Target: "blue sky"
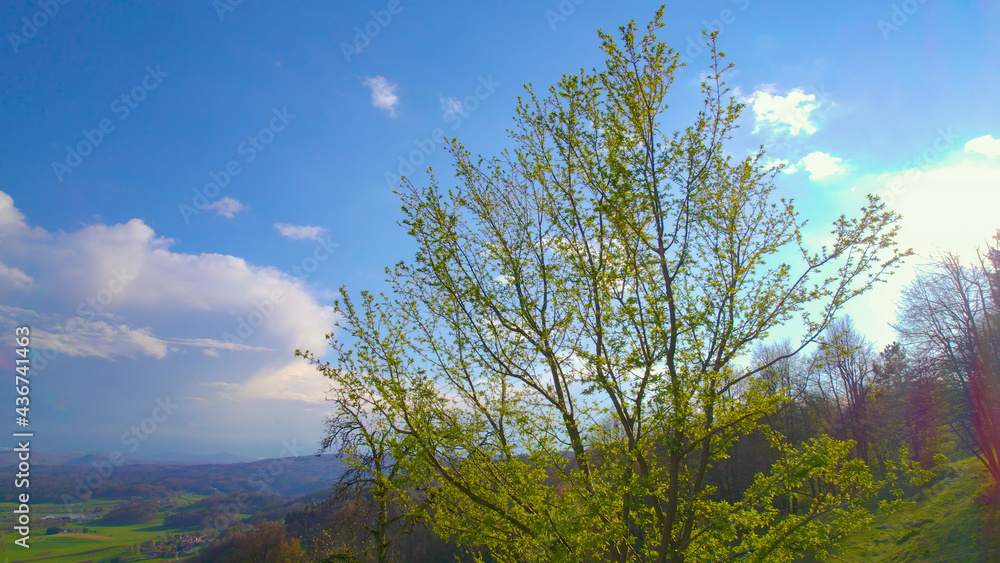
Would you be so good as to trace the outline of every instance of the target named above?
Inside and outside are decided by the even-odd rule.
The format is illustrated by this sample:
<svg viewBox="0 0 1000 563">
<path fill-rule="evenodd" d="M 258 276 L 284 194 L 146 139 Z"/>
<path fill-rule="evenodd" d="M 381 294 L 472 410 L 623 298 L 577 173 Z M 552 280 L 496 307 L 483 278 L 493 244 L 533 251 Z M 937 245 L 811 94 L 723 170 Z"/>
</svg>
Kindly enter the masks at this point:
<svg viewBox="0 0 1000 563">
<path fill-rule="evenodd" d="M 296 1 L 89 3 L 78 0 L 8 1 L 0 15 L 0 241 L 0 366 L 13 366 L 13 326 L 32 325 L 40 358 L 33 376 L 31 421 L 37 449 L 122 451 L 130 458 L 166 451 L 277 456 L 290 439 L 311 447 L 320 439 L 326 381 L 293 357 L 294 348 L 324 349 L 324 335 L 332 326 L 331 298 L 338 287 L 382 289 L 383 266 L 411 257 L 414 249 L 396 223 L 400 208 L 388 182 L 407 162 L 418 181 L 429 164 L 452 180 L 439 138 L 457 136 L 475 153 L 492 154 L 509 145 L 505 133 L 525 82 L 545 88 L 564 73 L 602 64 L 595 29 L 613 30 L 630 19 L 648 21 L 659 3 L 597 0 L 466 2 L 371 1 L 347 3 Z M 677 128 L 688 124 L 699 100 L 698 81 L 708 56 L 698 51 L 700 29 L 720 27 L 720 45 L 737 67 L 730 84 L 748 107 L 732 149 L 737 155 L 765 144 L 774 160 L 788 163 L 778 185 L 818 227 L 859 206 L 865 193 L 882 193 L 905 217 L 901 241 L 926 257 L 941 248 L 969 252 L 1000 226 L 1000 122 L 995 93 L 1000 91 L 1000 7 L 995 2 L 714 0 L 669 4 L 662 38 L 682 52 L 690 66 L 681 71 L 672 96 Z M 851 309 L 860 328 L 881 344 L 891 340 L 892 301 L 911 269 Z M 13 388 L 0 386 L 0 404 L 13 405 Z"/>
</svg>

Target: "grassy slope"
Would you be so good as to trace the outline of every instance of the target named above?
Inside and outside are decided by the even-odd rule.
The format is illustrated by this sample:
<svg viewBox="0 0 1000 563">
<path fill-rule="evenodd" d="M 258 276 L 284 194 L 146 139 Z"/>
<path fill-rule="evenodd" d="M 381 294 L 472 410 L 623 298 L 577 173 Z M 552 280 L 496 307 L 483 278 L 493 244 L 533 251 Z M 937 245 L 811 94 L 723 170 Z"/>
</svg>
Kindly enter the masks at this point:
<svg viewBox="0 0 1000 563">
<path fill-rule="evenodd" d="M 830 560 L 856 562 L 976 562 L 1000 562 L 1000 508 L 983 506 L 973 501 L 984 489 L 988 478 L 976 459 L 970 458 L 952 464 L 942 472 L 943 477 L 921 493 L 911 498 L 915 503 L 896 513 L 877 517 L 871 528 L 850 536 Z"/>
</svg>

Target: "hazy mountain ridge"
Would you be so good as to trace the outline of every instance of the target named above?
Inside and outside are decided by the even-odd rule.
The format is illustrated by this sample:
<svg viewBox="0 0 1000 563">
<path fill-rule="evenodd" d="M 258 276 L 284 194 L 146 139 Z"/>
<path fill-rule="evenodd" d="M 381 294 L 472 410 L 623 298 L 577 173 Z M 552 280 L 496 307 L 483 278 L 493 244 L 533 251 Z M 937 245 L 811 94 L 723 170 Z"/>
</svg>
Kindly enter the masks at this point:
<svg viewBox="0 0 1000 563">
<path fill-rule="evenodd" d="M 303 495 L 327 489 L 342 471 L 343 465 L 331 456 L 309 456 L 274 458 L 249 462 L 188 464 L 139 462 L 133 461 L 115 467 L 106 455 L 87 454 L 65 458 L 58 456 L 49 457 L 41 456 L 42 463 L 33 455 L 32 476 L 33 500 L 37 502 L 63 502 L 65 497 L 91 494 L 95 498 L 109 499 L 138 497 L 167 498 L 186 493 L 206 495 L 225 494 L 247 491 L 286 496 Z M 1 463 L 4 471 L 11 472 L 15 466 L 9 451 Z M 8 496 L 14 493 L 13 480 L 0 484 L 0 491 Z M 80 485 L 88 482 L 97 486 Z"/>
<path fill-rule="evenodd" d="M 196 454 L 181 452 L 166 452 L 157 454 L 150 454 L 138 459 L 127 458 L 123 464 L 155 464 L 188 465 L 255 462 L 261 460 L 227 452 L 219 452 L 211 454 Z M 59 453 L 31 452 L 31 460 L 33 464 L 56 465 L 90 465 L 94 462 L 109 459 L 109 452 L 67 452 Z M 12 447 L 0 448 L 0 465 L 11 465 L 17 462 L 16 456 Z"/>
</svg>

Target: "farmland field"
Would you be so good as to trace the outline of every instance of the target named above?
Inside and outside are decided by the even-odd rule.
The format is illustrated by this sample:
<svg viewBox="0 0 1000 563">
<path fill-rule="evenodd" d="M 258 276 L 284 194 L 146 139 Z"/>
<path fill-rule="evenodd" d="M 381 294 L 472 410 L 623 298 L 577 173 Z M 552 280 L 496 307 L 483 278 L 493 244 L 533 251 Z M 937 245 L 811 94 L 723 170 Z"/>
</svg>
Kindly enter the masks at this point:
<svg viewBox="0 0 1000 563">
<path fill-rule="evenodd" d="M 89 561 L 97 562 L 120 555 L 140 558 L 134 549 L 143 542 L 161 542 L 157 549 L 163 550 L 165 542 L 175 542 L 175 536 L 199 536 L 203 533 L 200 527 L 181 529 L 164 527 L 163 521 L 168 512 L 179 512 L 184 510 L 202 497 L 190 495 L 174 499 L 172 503 L 161 506 L 155 519 L 147 523 L 126 525 L 101 525 L 100 517 L 126 501 L 89 501 L 78 504 L 75 508 L 76 513 L 95 515 L 91 520 L 66 523 L 64 519 L 59 525 L 63 532 L 47 535 L 45 531 L 57 521 L 46 516 L 65 516 L 65 508 L 58 504 L 44 504 L 32 505 L 32 531 L 29 542 L 30 548 L 26 549 L 13 543 L 20 535 L 11 532 L 3 533 L 0 561 L 11 562 L 46 561 L 61 563 L 81 563 Z M 12 530 L 11 514 L 16 505 L 12 503 L 0 503 L 3 515 L 3 530 Z M 166 558 L 152 556 L 147 547 L 143 561 L 171 561 L 175 559 L 172 553 Z"/>
</svg>

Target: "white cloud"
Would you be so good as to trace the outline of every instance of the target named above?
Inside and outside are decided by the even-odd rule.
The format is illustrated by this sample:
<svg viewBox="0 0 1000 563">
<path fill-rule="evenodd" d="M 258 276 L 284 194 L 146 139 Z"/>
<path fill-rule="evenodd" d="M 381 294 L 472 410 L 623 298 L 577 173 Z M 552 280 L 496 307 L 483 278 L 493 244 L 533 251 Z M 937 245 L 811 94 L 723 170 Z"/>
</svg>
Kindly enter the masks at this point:
<svg viewBox="0 0 1000 563">
<path fill-rule="evenodd" d="M 17 307 L 0 304 L 0 323 L 16 318 L 24 319 L 26 318 L 41 319 L 42 317 L 35 311 Z"/>
<path fill-rule="evenodd" d="M 397 85 L 390 83 L 384 76 L 368 77 L 363 84 L 371 89 L 372 105 L 377 108 L 382 109 L 387 111 L 391 117 L 396 117 L 396 113 L 395 109 L 399 102 L 399 98 L 396 93 Z"/>
<path fill-rule="evenodd" d="M 326 229 L 318 226 L 300 225 L 295 225 L 284 223 L 276 223 L 272 226 L 278 231 L 281 236 L 295 240 L 321 240 L 326 233 Z"/>
<path fill-rule="evenodd" d="M 238 384 L 224 382 L 204 382 L 200 385 L 207 387 L 220 389 L 228 391 L 232 391 L 239 390 L 242 385 Z"/>
<path fill-rule="evenodd" d="M 817 128 L 810 120 L 811 113 L 819 107 L 815 94 L 806 94 L 802 89 L 793 89 L 784 96 L 773 94 L 765 89 L 761 89 L 754 92 L 746 101 L 751 107 L 754 112 L 756 119 L 755 133 L 761 129 L 762 124 L 767 124 L 776 131 L 787 132 L 791 135 L 796 136 L 802 133 L 811 134 L 816 132 Z"/>
<path fill-rule="evenodd" d="M 32 279 L 29 291 L 22 291 L 0 278 L 0 328 L 13 335 L 12 325 L 30 324 L 38 358 L 32 368 L 49 382 L 50 401 L 67 405 L 61 416 L 44 422 L 48 435 L 65 437 L 65 446 L 99 449 L 104 438 L 120 436 L 122 427 L 148 417 L 155 398 L 177 397 L 186 422 L 165 424 L 157 433 L 158 447 L 179 448 L 195 443 L 214 451 L 219 444 L 252 450 L 295 438 L 308 442 L 321 439 L 323 401 L 330 383 L 305 362 L 291 363 L 294 349 L 310 350 L 322 356 L 329 351 L 326 335 L 334 331 L 335 311 L 326 304 L 322 289 L 269 266 L 255 265 L 238 256 L 174 251 L 173 242 L 137 218 L 120 224 L 95 223 L 49 231 L 31 225 L 9 195 L 0 190 L 0 262 Z M 221 380 L 247 389 L 225 391 L 237 399 L 230 401 L 198 383 Z M 180 401 L 180 397 L 202 396 L 205 400 Z M 197 432 L 187 422 L 203 425 Z"/>
<path fill-rule="evenodd" d="M 163 357 L 188 350 L 215 350 L 224 353 L 265 352 L 285 355 L 298 347 L 322 351 L 335 317 L 331 307 L 318 303 L 316 295 L 304 282 L 272 267 L 253 266 L 240 257 L 218 254 L 189 254 L 170 251 L 173 240 L 159 236 L 138 218 L 117 225 L 93 224 L 68 232 L 49 233 L 40 228 L 29 229 L 8 195 L 0 190 L 0 222 L 10 233 L 0 246 L 0 261 L 7 276 L 45 288 L 47 297 L 40 302 L 12 291 L 0 278 L 0 302 L 23 311 L 15 316 L 23 319 L 28 312 L 40 320 L 33 322 L 41 337 L 62 338 L 68 356 L 114 358 Z M 265 317 L 258 323 L 252 316 Z"/>
<path fill-rule="evenodd" d="M 220 215 L 227 218 L 233 218 L 238 213 L 250 208 L 238 200 L 227 196 L 216 201 L 206 207 L 206 209 L 211 210 Z"/>
<path fill-rule="evenodd" d="M 932 260 L 942 252 L 954 252 L 967 261 L 975 260 L 976 251 L 1000 228 L 1000 219 L 996 212 L 1000 205 L 1000 162 L 987 167 L 978 159 L 963 157 L 960 152 L 958 158 L 949 158 L 936 165 L 897 171 L 886 174 L 873 174 L 858 179 L 856 192 L 841 192 L 842 198 L 859 198 L 861 193 L 882 193 L 889 207 L 902 215 L 898 240 L 901 249 L 912 248 L 917 255 L 908 260 L 903 269 L 852 306 L 850 313 L 859 323 L 859 328 L 883 344 L 891 343 L 896 336 L 888 323 L 894 321 L 899 293 L 913 278 L 915 268 Z"/>
<path fill-rule="evenodd" d="M 801 170 L 808 172 L 810 176 L 810 180 L 823 180 L 843 173 L 847 170 L 843 163 L 843 159 L 820 151 L 815 151 L 805 156 L 792 167 L 786 170 L 791 173 Z"/>
<path fill-rule="evenodd" d="M 324 404 L 330 387 L 330 381 L 319 375 L 315 367 L 303 360 L 296 360 L 274 362 L 259 369 L 243 383 L 235 383 L 220 381 L 203 382 L 199 385 L 215 389 L 218 395 L 234 401 L 270 400 L 297 401 L 315 404 Z"/>
<path fill-rule="evenodd" d="M 324 404 L 326 400 L 326 394 L 330 387 L 330 381 L 319 375 L 315 367 L 303 360 L 294 360 L 267 366 L 261 369 L 248 380 L 243 391 L 244 395 L 248 398 L 265 399 L 274 399 L 290 401 L 298 401 L 316 404 Z"/>
<path fill-rule="evenodd" d="M 789 166 L 789 161 L 785 159 L 776 159 L 768 158 L 763 165 L 765 169 L 770 170 L 776 168 L 780 166 L 785 166 L 784 171 L 787 173 L 791 173 L 794 166 Z"/>
<path fill-rule="evenodd" d="M 441 96 L 440 99 L 442 111 L 443 115 L 446 119 L 463 111 L 463 106 L 461 101 L 453 98 Z"/>
<path fill-rule="evenodd" d="M 6 266 L 4 263 L 0 262 L 0 283 L 7 282 L 13 287 L 18 289 L 23 288 L 34 281 L 32 278 L 17 268 Z"/>
<path fill-rule="evenodd" d="M 103 321 L 89 321 L 80 317 L 73 317 L 49 329 L 35 329 L 36 343 L 71 357 L 98 357 L 111 360 L 121 357 L 134 358 L 143 356 L 161 359 L 167 356 L 168 348 L 164 342 L 153 336 L 151 327 L 133 328 L 125 324 Z"/>
<path fill-rule="evenodd" d="M 972 259 L 976 248 L 1000 228 L 1000 217 L 995 211 L 1000 208 L 1000 166 L 985 166 L 960 161 L 922 170 L 908 170 L 881 179 L 885 185 L 894 185 L 895 175 L 900 177 L 898 193 L 892 198 L 891 206 L 903 215 L 904 228 L 900 240 L 926 258 L 940 251 L 953 251 Z"/>
<path fill-rule="evenodd" d="M 1000 139 L 996 139 L 991 135 L 985 135 L 968 141 L 965 145 L 964 149 L 966 153 L 978 154 L 993 158 L 1000 156 Z"/>
<path fill-rule="evenodd" d="M 217 349 L 224 349 L 234 351 L 271 351 L 270 347 L 252 346 L 229 341 L 223 341 L 204 338 L 188 339 L 175 338 L 166 340 L 163 342 L 189 347 L 205 349 L 206 355 L 213 355 L 209 352 L 217 352 Z"/>
<path fill-rule="evenodd" d="M 19 230 L 24 227 L 24 215 L 14 206 L 13 199 L 6 193 L 0 191 L 0 226 L 5 232 L 10 231 Z"/>
<path fill-rule="evenodd" d="M 10 195 L 0 190 L 0 249 L 4 245 L 10 245 L 9 237 L 14 236 L 24 238 L 38 239 L 45 238 L 50 235 L 40 228 L 32 229 L 28 227 L 23 214 L 14 205 L 14 201 Z"/>
<path fill-rule="evenodd" d="M 205 356 L 220 357 L 219 349 L 234 352 L 261 351 L 272 351 L 268 348 L 244 344 L 237 342 L 200 338 L 194 339 L 172 338 L 161 338 L 155 335 L 151 327 L 135 328 L 123 323 L 118 315 L 101 315 L 109 320 L 88 320 L 81 317 L 75 317 L 50 323 L 47 329 L 35 329 L 36 343 L 40 346 L 71 357 L 96 357 L 112 360 L 123 358 L 151 357 L 155 359 L 163 359 L 171 353 L 178 353 L 184 348 L 202 349 Z M 49 315 L 45 317 L 51 321 L 53 316 Z"/>
</svg>

